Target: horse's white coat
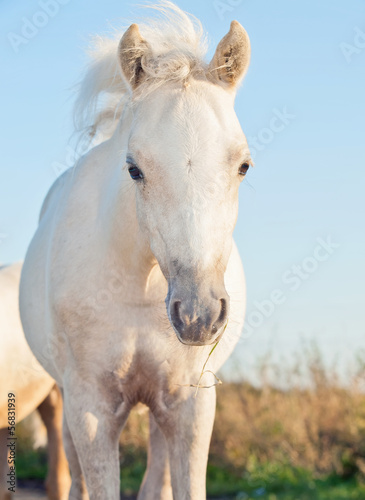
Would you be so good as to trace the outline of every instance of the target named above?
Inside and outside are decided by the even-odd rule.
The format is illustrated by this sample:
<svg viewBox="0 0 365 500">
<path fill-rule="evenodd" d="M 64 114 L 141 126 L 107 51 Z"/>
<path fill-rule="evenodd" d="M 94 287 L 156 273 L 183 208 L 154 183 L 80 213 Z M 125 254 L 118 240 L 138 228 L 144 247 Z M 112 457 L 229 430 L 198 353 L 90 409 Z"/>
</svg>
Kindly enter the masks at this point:
<svg viewBox="0 0 365 500">
<path fill-rule="evenodd" d="M 46 397 L 54 384 L 53 380 L 37 361 L 25 340 L 19 314 L 19 283 L 22 264 L 19 263 L 0 268 L 0 365 L 2 369 L 2 375 L 0 379 L 0 428 L 8 427 L 8 393 L 16 393 L 16 418 L 18 422 L 31 413 Z"/>
<path fill-rule="evenodd" d="M 145 41 L 135 24 L 126 32 L 117 52 L 117 44 L 108 44 L 108 54 L 102 51 L 82 87 L 91 100 L 103 89 L 125 100 L 115 125 L 103 109 L 91 122 L 93 133 L 105 133 L 102 124 L 108 124 L 111 136 L 95 147 L 55 183 L 44 204 L 38 229 L 28 251 L 22 276 L 20 303 L 22 320 L 28 341 L 37 358 L 64 389 L 66 445 L 73 478 L 71 498 L 87 498 L 83 476 L 91 499 L 117 500 L 119 489 L 118 437 L 132 407 L 139 401 L 150 407 L 151 433 L 148 469 L 139 495 L 139 499 L 204 499 L 206 462 L 214 417 L 215 389 L 200 389 L 195 399 L 190 383 L 195 385 L 212 346 L 193 347 L 181 343 L 169 320 L 164 299 L 168 293 L 167 307 L 177 293 L 181 299 L 183 314 L 195 318 L 215 304 L 225 286 L 231 302 L 228 325 L 220 342 L 208 362 L 207 369 L 216 372 L 232 351 L 241 331 L 245 306 L 244 274 L 232 234 L 237 215 L 240 164 L 250 161 L 247 144 L 233 109 L 235 89 L 247 68 L 249 47 L 247 35 L 238 23 L 232 23 L 230 32 L 218 48 L 214 61 L 224 58 L 225 64 L 218 68 L 206 65 L 201 61 L 191 20 L 166 1 L 165 5 L 181 20 L 166 29 L 163 25 L 159 34 Z M 143 171 L 144 181 L 131 181 L 126 165 L 127 157 Z M 122 77 L 111 78 L 110 69 L 119 63 Z M 173 66 L 184 78 L 174 78 L 165 69 Z M 207 373 L 201 382 L 205 385 L 213 382 Z M 125 90 L 130 84 L 131 100 L 125 99 Z M 190 38 L 179 38 L 182 29 Z M 175 46 L 171 34 L 175 31 Z"/>
<path fill-rule="evenodd" d="M 67 461 L 62 446 L 62 400 L 54 381 L 35 358 L 25 339 L 19 315 L 19 285 L 21 269 L 21 264 L 17 263 L 10 266 L 0 268 L 0 364 L 2 371 L 0 381 L 0 500 L 9 500 L 11 496 L 8 482 L 9 478 L 8 449 L 9 442 L 8 417 L 8 393 L 15 394 L 15 402 L 16 422 L 17 424 L 37 408 L 47 429 L 49 459 L 48 464 L 47 486 L 48 498 L 52 500 L 66 500 L 70 486 L 70 479 Z"/>
</svg>

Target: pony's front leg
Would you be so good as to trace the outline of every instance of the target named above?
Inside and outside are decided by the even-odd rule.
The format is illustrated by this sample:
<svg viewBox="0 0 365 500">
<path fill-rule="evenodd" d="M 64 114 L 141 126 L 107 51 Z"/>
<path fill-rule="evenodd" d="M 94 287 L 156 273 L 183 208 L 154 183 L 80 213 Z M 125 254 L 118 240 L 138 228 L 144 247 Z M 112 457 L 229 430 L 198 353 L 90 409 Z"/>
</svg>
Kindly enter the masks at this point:
<svg viewBox="0 0 365 500">
<path fill-rule="evenodd" d="M 64 446 L 66 454 L 68 460 L 71 473 L 71 477 L 72 481 L 69 496 L 69 500 L 89 500 L 89 496 L 86 487 L 85 481 L 75 447 L 69 430 L 65 414 L 64 413 L 63 424 L 63 438 Z"/>
<path fill-rule="evenodd" d="M 148 459 L 147 469 L 138 496 L 137 500 L 173 500 L 171 484 L 171 481 L 167 443 L 164 435 L 157 424 L 150 410 L 149 415 L 149 426 L 150 434 L 149 438 Z"/>
<path fill-rule="evenodd" d="M 209 448 L 215 413 L 216 397 L 215 388 L 200 389 L 196 397 L 194 397 L 195 391 L 185 400 L 178 403 L 156 418 L 166 437 L 168 445 L 173 495 L 174 500 L 206 500 L 206 472 Z"/>
<path fill-rule="evenodd" d="M 81 376 L 76 373 L 69 374 L 64 381 L 64 402 L 65 414 L 68 426 L 77 454 L 85 481 L 90 500 L 118 500 L 120 495 L 119 458 L 118 440 L 121 428 L 127 418 L 129 412 L 123 412 L 123 404 L 119 405 L 119 395 L 113 394 L 106 388 L 102 390 L 103 384 L 90 374 Z"/>
</svg>

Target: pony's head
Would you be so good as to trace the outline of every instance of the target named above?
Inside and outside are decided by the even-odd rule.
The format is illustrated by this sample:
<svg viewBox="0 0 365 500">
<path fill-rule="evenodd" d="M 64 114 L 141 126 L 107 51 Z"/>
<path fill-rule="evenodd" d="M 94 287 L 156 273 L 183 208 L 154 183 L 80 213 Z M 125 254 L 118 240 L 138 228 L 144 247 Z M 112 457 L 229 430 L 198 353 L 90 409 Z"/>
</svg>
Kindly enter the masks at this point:
<svg viewBox="0 0 365 500">
<path fill-rule="evenodd" d="M 233 21 L 229 32 L 221 41 L 210 64 L 205 64 L 196 54 L 196 50 L 184 41 L 180 46 L 170 46 L 168 39 L 157 48 L 142 36 L 138 26 L 134 24 L 125 32 L 119 44 L 118 56 L 122 74 L 132 93 L 133 118 L 126 159 L 126 167 L 135 184 L 138 221 L 148 239 L 152 250 L 168 283 L 167 308 L 169 318 L 180 341 L 190 345 L 203 345 L 215 343 L 223 333 L 229 314 L 229 297 L 225 289 L 224 275 L 232 247 L 232 236 L 238 212 L 238 190 L 251 161 L 247 143 L 234 110 L 234 99 L 236 90 L 249 65 L 250 46 L 247 34 L 238 21 Z"/>
</svg>

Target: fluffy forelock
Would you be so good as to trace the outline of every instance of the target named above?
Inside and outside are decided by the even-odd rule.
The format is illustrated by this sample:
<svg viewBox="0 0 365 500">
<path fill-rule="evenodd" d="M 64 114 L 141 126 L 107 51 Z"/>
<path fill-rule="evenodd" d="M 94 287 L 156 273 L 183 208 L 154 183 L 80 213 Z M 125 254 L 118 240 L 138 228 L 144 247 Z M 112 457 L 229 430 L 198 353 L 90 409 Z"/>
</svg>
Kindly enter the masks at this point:
<svg viewBox="0 0 365 500">
<path fill-rule="evenodd" d="M 207 50 L 207 39 L 199 20 L 183 11 L 173 3 L 167 0 L 163 0 L 156 4 L 148 4 L 144 8 L 152 10 L 155 16 L 138 23 L 142 37 L 147 41 L 146 49 L 141 58 L 141 64 L 145 74 L 144 83 L 138 93 L 139 99 L 160 85 L 173 81 L 187 82 L 189 78 L 198 74 L 205 74 L 207 69 L 205 58 Z M 122 114 L 125 104 L 131 100 L 129 84 L 123 80 L 118 59 L 118 44 L 125 30 L 116 30 L 112 37 L 100 36 L 94 38 L 88 51 L 90 59 L 86 72 L 78 87 L 78 94 L 75 105 L 74 114 L 75 129 L 85 140 L 99 142 L 109 137 L 113 132 Z"/>
</svg>

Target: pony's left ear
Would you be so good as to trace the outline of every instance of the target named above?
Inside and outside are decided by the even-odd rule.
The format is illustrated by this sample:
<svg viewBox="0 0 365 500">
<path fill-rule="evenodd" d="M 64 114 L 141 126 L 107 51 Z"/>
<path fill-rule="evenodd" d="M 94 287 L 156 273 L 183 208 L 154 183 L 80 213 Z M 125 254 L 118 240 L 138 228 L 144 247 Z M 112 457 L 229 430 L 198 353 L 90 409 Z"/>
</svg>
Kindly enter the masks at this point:
<svg viewBox="0 0 365 500">
<path fill-rule="evenodd" d="M 248 34 L 238 21 L 232 21 L 229 33 L 222 39 L 218 45 L 214 56 L 209 66 L 209 72 L 215 79 L 224 84 L 230 88 L 235 88 L 242 80 L 249 66 L 251 48 Z"/>
<path fill-rule="evenodd" d="M 134 91 L 143 80 L 144 76 L 144 71 L 142 67 L 142 57 L 148 50 L 148 44 L 141 36 L 139 28 L 137 24 L 132 24 L 124 34 L 119 43 L 118 50 L 118 58 L 122 72 L 126 80 L 130 85 Z"/>
</svg>

